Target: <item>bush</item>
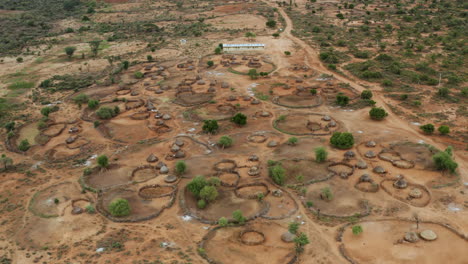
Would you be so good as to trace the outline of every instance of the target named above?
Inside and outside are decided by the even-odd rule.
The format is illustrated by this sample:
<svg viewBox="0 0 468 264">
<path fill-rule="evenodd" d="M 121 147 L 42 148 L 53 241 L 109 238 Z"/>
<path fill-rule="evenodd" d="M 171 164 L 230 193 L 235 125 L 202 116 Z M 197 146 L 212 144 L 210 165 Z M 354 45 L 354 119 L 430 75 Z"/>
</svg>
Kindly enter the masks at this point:
<svg viewBox="0 0 468 264">
<path fill-rule="evenodd" d="M 238 125 L 245 125 L 247 122 L 247 116 L 241 113 L 237 113 L 236 115 L 232 117 L 231 121 Z"/>
<path fill-rule="evenodd" d="M 96 112 L 97 116 L 102 119 L 109 119 L 115 116 L 116 114 L 113 109 L 112 109 L 108 107 L 100 107 Z"/>
<path fill-rule="evenodd" d="M 197 205 L 197 206 L 199 209 L 203 209 L 205 208 L 207 204 L 205 200 L 202 199 L 198 200 Z"/>
<path fill-rule="evenodd" d="M 233 139 L 231 137 L 227 136 L 223 136 L 219 139 L 218 144 L 224 148 L 226 147 L 230 147 L 233 143 Z"/>
<path fill-rule="evenodd" d="M 183 161 L 177 161 L 175 165 L 175 172 L 179 175 L 181 175 L 185 173 L 186 171 L 187 166 L 185 162 Z"/>
<path fill-rule="evenodd" d="M 215 48 L 215 54 L 221 54 L 222 50 L 220 47 L 216 47 L 218 48 Z"/>
<path fill-rule="evenodd" d="M 88 108 L 92 109 L 96 109 L 99 105 L 99 101 L 97 100 L 92 99 L 88 101 Z"/>
<path fill-rule="evenodd" d="M 277 22 L 273 20 L 269 20 L 266 22 L 266 26 L 267 26 L 271 28 L 275 28 L 277 23 Z"/>
<path fill-rule="evenodd" d="M 88 103 L 89 99 L 88 95 L 84 94 L 80 94 L 73 98 L 73 100 L 74 103 L 79 105 Z"/>
<path fill-rule="evenodd" d="M 221 183 L 221 179 L 220 181 L 219 177 L 210 177 L 208 180 L 208 184 L 212 186 L 219 186 Z"/>
<path fill-rule="evenodd" d="M 333 199 L 333 195 L 331 189 L 328 187 L 324 187 L 326 188 L 321 189 L 321 197 L 329 201 L 331 201 Z"/>
<path fill-rule="evenodd" d="M 362 90 L 361 96 L 360 94 L 361 99 L 371 99 L 373 97 L 373 93 L 369 90 L 364 90 L 363 92 Z"/>
<path fill-rule="evenodd" d="M 208 184 L 204 176 L 199 175 L 194 178 L 187 184 L 187 188 L 194 196 L 199 197 L 200 195 L 201 190 Z"/>
<path fill-rule="evenodd" d="M 341 13 L 337 14 L 336 17 L 340 19 L 344 19 L 344 15 Z"/>
<path fill-rule="evenodd" d="M 314 150 L 315 152 L 315 158 L 316 162 L 321 162 L 319 163 L 326 161 L 328 156 L 328 153 L 324 147 L 318 147 Z"/>
<path fill-rule="evenodd" d="M 281 35 L 278 33 L 273 33 L 272 36 L 276 38 L 277 38 Z"/>
<path fill-rule="evenodd" d="M 110 203 L 108 209 L 112 216 L 118 217 L 127 216 L 129 215 L 131 210 L 130 207 L 129 203 L 126 199 L 118 198 L 117 198 Z"/>
<path fill-rule="evenodd" d="M 445 125 L 443 125 L 439 127 L 438 130 L 440 134 L 445 135 L 450 133 L 450 129 L 449 126 Z"/>
<path fill-rule="evenodd" d="M 4 128 L 5 128 L 7 132 L 9 132 L 13 130 L 14 130 L 15 126 L 16 123 L 13 121 L 9 121 L 11 122 L 7 122 L 4 126 Z"/>
<path fill-rule="evenodd" d="M 246 219 L 243 215 L 241 210 L 237 210 L 232 213 L 232 218 L 233 216 L 234 220 L 240 224 L 244 224 L 246 220 Z"/>
<path fill-rule="evenodd" d="M 40 110 L 42 111 L 40 111 L 43 116 L 48 117 L 51 112 L 52 112 L 52 108 L 48 107 L 45 107 Z"/>
<path fill-rule="evenodd" d="M 93 205 L 90 204 L 85 207 L 87 213 L 92 214 L 94 214 L 96 210 L 95 209 Z"/>
<path fill-rule="evenodd" d="M 328 64 L 328 66 L 327 67 L 332 70 L 336 70 L 337 68 L 335 64 Z"/>
<path fill-rule="evenodd" d="M 296 234 L 299 228 L 299 223 L 297 222 L 290 222 L 288 226 L 288 231 L 292 234 Z"/>
<path fill-rule="evenodd" d="M 289 145 L 296 145 L 298 141 L 299 140 L 295 137 L 290 137 L 287 142 Z"/>
<path fill-rule="evenodd" d="M 93 122 L 94 128 L 96 128 L 100 125 L 100 121 L 97 120 Z"/>
<path fill-rule="evenodd" d="M 107 168 L 109 165 L 108 157 L 105 155 L 101 155 L 97 157 L 97 163 L 99 166 L 99 167 L 103 168 Z"/>
<path fill-rule="evenodd" d="M 212 186 L 205 186 L 200 192 L 200 198 L 208 202 L 214 201 L 218 196 L 219 195 L 217 190 L 216 187 Z"/>
<path fill-rule="evenodd" d="M 344 106 L 348 105 L 349 101 L 349 97 L 341 93 L 338 93 L 337 97 L 336 95 L 336 104 L 341 105 L 339 106 Z"/>
<path fill-rule="evenodd" d="M 219 128 L 218 124 L 216 120 L 204 120 L 204 124 L 202 128 L 203 132 L 208 133 L 215 133 L 218 129 Z"/>
<path fill-rule="evenodd" d="M 376 120 L 383 120 L 388 114 L 383 108 L 379 107 L 373 107 L 369 112 L 371 119 Z"/>
<path fill-rule="evenodd" d="M 39 130 L 45 129 L 47 127 L 47 123 L 41 120 L 41 121 L 38 122 L 37 127 Z"/>
<path fill-rule="evenodd" d="M 299 252 L 303 252 L 304 248 L 304 246 L 310 243 L 308 238 L 306 234 L 302 233 L 295 238 L 294 237 L 295 248 L 296 252 L 301 253 Z"/>
<path fill-rule="evenodd" d="M 356 225 L 352 227 L 352 232 L 354 235 L 358 235 L 362 233 L 363 231 L 363 230 L 362 226 L 358 225 Z"/>
<path fill-rule="evenodd" d="M 310 89 L 311 96 L 312 95 L 316 95 L 317 93 L 317 89 L 314 88 Z"/>
<path fill-rule="evenodd" d="M 70 58 L 69 59 L 71 58 L 76 50 L 76 47 L 72 46 L 68 46 L 70 47 L 66 47 L 65 50 L 66 55 Z"/>
<path fill-rule="evenodd" d="M 458 165 L 452 158 L 452 148 L 449 146 L 445 151 L 441 151 L 435 154 L 434 154 L 432 158 L 434 162 L 437 169 L 440 170 L 449 170 L 453 174 L 458 166 Z"/>
<path fill-rule="evenodd" d="M 144 74 L 141 72 L 138 71 L 134 73 L 134 77 L 138 79 L 139 79 L 143 78 Z"/>
<path fill-rule="evenodd" d="M 228 221 L 225 217 L 221 217 L 218 221 L 218 224 L 222 227 L 226 227 L 228 225 Z"/>
<path fill-rule="evenodd" d="M 390 80 L 383 80 L 382 85 L 386 87 L 390 87 L 393 86 L 393 82 Z"/>
<path fill-rule="evenodd" d="M 25 152 L 31 147 L 29 141 L 26 139 L 25 139 L 21 141 L 18 147 L 19 150 Z"/>
<path fill-rule="evenodd" d="M 331 145 L 337 148 L 342 149 L 347 149 L 351 148 L 354 144 L 354 138 L 352 134 L 348 132 L 334 132 L 330 140 Z"/>
<path fill-rule="evenodd" d="M 258 73 L 256 70 L 257 69 L 250 69 L 248 73 L 248 76 L 253 80 L 257 79 L 259 74 Z"/>
<path fill-rule="evenodd" d="M 279 185 L 283 185 L 285 181 L 286 177 L 285 173 L 285 169 L 279 164 L 276 165 L 270 168 L 269 172 L 270 176 L 275 183 Z"/>
<path fill-rule="evenodd" d="M 439 88 L 437 94 L 439 96 L 445 98 L 449 96 L 449 89 L 445 87 L 443 88 Z"/>
<path fill-rule="evenodd" d="M 291 54 L 291 52 L 289 51 L 285 51 L 284 53 L 285 55 L 290 56 Z"/>
<path fill-rule="evenodd" d="M 428 134 L 432 134 L 434 132 L 435 128 L 433 124 L 426 124 L 421 126 L 420 125 L 420 129 L 425 133 Z"/>
<path fill-rule="evenodd" d="M 207 61 L 207 66 L 210 67 L 214 66 L 214 62 L 210 60 L 211 61 Z"/>
</svg>

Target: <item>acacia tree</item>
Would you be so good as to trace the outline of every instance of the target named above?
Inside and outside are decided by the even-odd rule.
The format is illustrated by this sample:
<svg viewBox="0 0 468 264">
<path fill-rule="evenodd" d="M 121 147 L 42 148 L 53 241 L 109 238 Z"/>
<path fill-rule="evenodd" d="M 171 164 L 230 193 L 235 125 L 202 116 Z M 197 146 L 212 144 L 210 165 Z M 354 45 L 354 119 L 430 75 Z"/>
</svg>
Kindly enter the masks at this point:
<svg viewBox="0 0 468 264">
<path fill-rule="evenodd" d="M 96 40 L 88 42 L 89 45 L 92 53 L 94 57 L 96 57 L 99 49 L 100 43 L 101 45 L 101 40 Z"/>
</svg>

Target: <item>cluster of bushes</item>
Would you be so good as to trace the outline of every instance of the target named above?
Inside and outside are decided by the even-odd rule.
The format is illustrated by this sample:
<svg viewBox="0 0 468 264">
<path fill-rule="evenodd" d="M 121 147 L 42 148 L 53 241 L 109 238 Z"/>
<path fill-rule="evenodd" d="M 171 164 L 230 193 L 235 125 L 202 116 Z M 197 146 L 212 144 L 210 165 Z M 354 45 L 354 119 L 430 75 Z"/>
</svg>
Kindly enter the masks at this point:
<svg viewBox="0 0 468 264">
<path fill-rule="evenodd" d="M 420 126 L 420 128 L 424 133 L 429 134 L 433 134 L 434 130 L 435 132 L 435 127 L 434 125 L 429 123 L 430 124 L 427 124 Z M 441 125 L 438 129 L 439 133 L 443 135 L 449 134 L 450 132 L 450 127 L 446 125 Z"/>
<path fill-rule="evenodd" d="M 334 147 L 338 148 L 339 149 L 347 149 L 351 148 L 354 144 L 354 138 L 352 134 L 348 132 L 334 132 L 331 138 L 330 139 L 330 144 Z"/>
<path fill-rule="evenodd" d="M 102 107 L 100 108 L 96 111 L 96 115 L 101 119 L 110 119 L 113 117 L 117 116 L 120 112 L 120 108 L 117 106 L 116 105 L 113 109 L 108 107 Z"/>
<path fill-rule="evenodd" d="M 197 206 L 198 208 L 203 209 L 206 207 L 209 202 L 215 201 L 219 194 L 216 187 L 220 185 L 220 179 L 216 177 L 212 177 L 208 179 L 203 176 L 197 176 L 191 180 L 187 185 L 187 189 L 198 199 Z"/>
<path fill-rule="evenodd" d="M 455 173 L 456 169 L 457 169 L 458 165 L 453 159 L 452 154 L 453 150 L 452 147 L 448 147 L 445 151 L 440 151 L 434 155 L 433 156 L 432 158 L 434 162 L 437 169 L 440 170 L 447 170 L 451 172 L 451 173 Z"/>
</svg>

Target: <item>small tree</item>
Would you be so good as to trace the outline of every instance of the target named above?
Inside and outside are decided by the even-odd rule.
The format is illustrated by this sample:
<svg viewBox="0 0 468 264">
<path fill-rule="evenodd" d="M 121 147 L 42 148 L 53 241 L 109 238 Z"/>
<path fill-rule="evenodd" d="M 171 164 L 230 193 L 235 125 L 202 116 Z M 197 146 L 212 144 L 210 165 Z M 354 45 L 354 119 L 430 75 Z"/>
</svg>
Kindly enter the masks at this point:
<svg viewBox="0 0 468 264">
<path fill-rule="evenodd" d="M 202 128 L 203 132 L 212 134 L 217 132 L 218 128 L 219 128 L 218 124 L 216 120 L 204 120 L 204 124 Z"/>
<path fill-rule="evenodd" d="M 19 150 L 25 152 L 30 148 L 30 144 L 28 140 L 27 139 L 23 139 L 20 143 L 18 147 Z"/>
<path fill-rule="evenodd" d="M 443 125 L 439 127 L 438 130 L 440 134 L 445 135 L 450 133 L 450 129 L 449 126 L 445 125 Z"/>
<path fill-rule="evenodd" d="M 220 47 L 216 47 L 214 52 L 216 52 L 214 53 L 218 55 L 221 54 L 222 50 Z"/>
<path fill-rule="evenodd" d="M 304 251 L 304 246 L 310 243 L 308 238 L 306 234 L 301 232 L 295 239 L 294 237 L 295 248 L 297 253 L 300 253 Z"/>
<path fill-rule="evenodd" d="M 207 61 L 207 66 L 210 67 L 214 66 L 214 62 L 210 60 L 211 61 Z"/>
<path fill-rule="evenodd" d="M 435 128 L 433 124 L 426 124 L 421 126 L 420 125 L 420 129 L 425 133 L 428 134 L 432 134 L 434 132 Z"/>
<path fill-rule="evenodd" d="M 179 175 L 181 175 L 185 173 L 186 172 L 187 166 L 185 162 L 186 161 L 177 161 L 175 165 L 175 172 Z"/>
<path fill-rule="evenodd" d="M 316 95 L 317 93 L 317 89 L 315 88 L 314 88 L 310 89 L 311 96 L 312 95 Z"/>
<path fill-rule="evenodd" d="M 6 154 L 2 154 L 0 158 L 0 161 L 4 168 L 4 170 L 7 170 L 8 167 L 12 165 L 13 165 L 13 160 L 5 155 Z"/>
<path fill-rule="evenodd" d="M 115 116 L 116 115 L 113 109 L 112 109 L 108 107 L 100 107 L 96 112 L 96 114 L 99 118 L 104 119 L 109 119 Z"/>
<path fill-rule="evenodd" d="M 292 234 L 297 234 L 297 232 L 299 228 L 299 223 L 294 221 L 295 222 L 290 222 L 288 226 L 288 231 Z"/>
<path fill-rule="evenodd" d="M 41 110 L 41 114 L 46 117 L 48 117 L 51 112 L 52 112 L 52 108 L 48 107 L 43 107 Z"/>
<path fill-rule="evenodd" d="M 76 47 L 70 46 L 65 48 L 65 52 L 69 59 L 71 59 L 71 58 L 76 50 Z"/>
<path fill-rule="evenodd" d="M 96 57 L 98 53 L 101 42 L 101 40 L 96 40 L 88 42 L 89 45 L 92 53 L 94 58 L 95 57 Z"/>
<path fill-rule="evenodd" d="M 129 215 L 131 211 L 130 206 L 128 200 L 121 198 L 117 198 L 110 203 L 108 209 L 112 216 L 119 217 L 127 216 Z"/>
<path fill-rule="evenodd" d="M 228 225 L 228 221 L 227 218 L 223 217 L 222 217 L 218 220 L 218 224 L 222 227 L 226 227 Z"/>
<path fill-rule="evenodd" d="M 288 142 L 289 145 L 293 145 L 293 146 L 297 144 L 298 143 L 298 139 L 295 137 L 290 137 L 287 142 Z"/>
<path fill-rule="evenodd" d="M 432 158 L 434 162 L 437 169 L 440 170 L 449 170 L 453 174 L 458 166 L 458 164 L 453 160 L 452 155 L 452 148 L 449 146 L 445 151 L 441 151 L 435 154 L 434 154 Z"/>
<path fill-rule="evenodd" d="M 246 32 L 245 35 L 245 37 L 249 39 L 251 42 L 254 38 L 255 40 L 256 34 L 252 32 Z"/>
<path fill-rule="evenodd" d="M 73 98 L 73 102 L 78 105 L 80 105 L 88 103 L 89 99 L 88 95 L 81 93 L 83 94 L 80 94 Z"/>
<path fill-rule="evenodd" d="M 351 148 L 354 144 L 354 138 L 352 134 L 348 132 L 334 132 L 331 138 L 330 139 L 330 144 L 335 147 L 341 149 L 347 149 Z"/>
<path fill-rule="evenodd" d="M 208 184 L 204 176 L 199 175 L 194 178 L 187 184 L 187 188 L 194 196 L 199 197 L 200 195 L 201 190 Z"/>
<path fill-rule="evenodd" d="M 227 136 L 223 136 L 219 139 L 218 144 L 223 148 L 230 147 L 233 143 L 233 139 L 231 137 Z"/>
<path fill-rule="evenodd" d="M 336 97 L 336 104 L 341 105 L 339 106 L 344 106 L 348 105 L 349 101 L 349 97 L 345 95 L 342 93 L 338 93 L 338 95 Z"/>
<path fill-rule="evenodd" d="M 269 172 L 270 176 L 275 183 L 279 185 L 283 185 L 285 182 L 286 177 L 285 173 L 285 169 L 279 164 L 276 165 L 270 168 Z"/>
<path fill-rule="evenodd" d="M 232 214 L 233 219 L 237 222 L 242 225 L 245 223 L 246 219 L 243 215 L 241 210 L 235 210 Z"/>
<path fill-rule="evenodd" d="M 13 121 L 9 121 L 11 122 L 7 122 L 4 126 L 4 127 L 7 131 L 8 132 L 12 131 L 13 129 L 14 131 L 15 126 L 15 122 Z"/>
<path fill-rule="evenodd" d="M 231 121 L 238 125 L 245 125 L 247 122 L 247 116 L 241 113 L 238 113 L 232 117 Z"/>
<path fill-rule="evenodd" d="M 371 119 L 376 120 L 383 120 L 388 114 L 383 108 L 379 107 L 373 107 L 369 112 Z"/>
<path fill-rule="evenodd" d="M 98 100 L 90 99 L 88 102 L 88 108 L 93 109 L 93 110 L 97 108 L 99 106 L 99 102 Z"/>
<path fill-rule="evenodd" d="M 248 73 L 248 76 L 253 80 L 257 79 L 259 74 L 258 73 L 256 69 L 250 69 Z"/>
<path fill-rule="evenodd" d="M 97 163 L 99 167 L 103 168 L 107 168 L 109 165 L 109 161 L 107 156 L 105 155 L 101 155 L 97 157 Z"/>
<path fill-rule="evenodd" d="M 129 61 L 123 61 L 122 64 L 121 63 L 123 69 L 126 70 L 129 68 L 129 63 L 130 65 Z"/>
<path fill-rule="evenodd" d="M 217 190 L 216 187 L 207 185 L 202 188 L 200 192 L 200 198 L 201 198 L 208 202 L 214 201 L 218 196 L 219 195 Z"/>
<path fill-rule="evenodd" d="M 318 147 L 314 150 L 315 152 L 315 160 L 320 163 L 326 161 L 328 156 L 328 153 L 324 147 Z"/>
<path fill-rule="evenodd" d="M 331 190 L 330 187 L 326 187 L 322 189 L 321 190 L 321 195 L 320 195 L 322 199 L 327 199 L 325 200 L 331 201 L 333 199 L 333 195 Z"/>
<path fill-rule="evenodd" d="M 271 28 L 275 28 L 277 23 L 275 20 L 269 20 L 266 22 L 266 26 Z"/>
<path fill-rule="evenodd" d="M 289 51 L 284 51 L 284 53 L 286 56 L 290 56 L 291 54 L 291 52 Z"/>
<path fill-rule="evenodd" d="M 352 232 L 354 235 L 358 235 L 362 233 L 363 231 L 363 229 L 361 225 L 356 225 L 352 227 Z"/>
<path fill-rule="evenodd" d="M 204 209 L 206 207 L 207 203 L 205 200 L 201 199 L 199 201 L 198 199 L 197 206 L 199 209 Z"/>
<path fill-rule="evenodd" d="M 134 77 L 137 79 L 139 79 L 143 78 L 144 74 L 142 72 L 138 71 L 134 73 Z"/>
<path fill-rule="evenodd" d="M 371 99 L 373 97 L 373 93 L 369 90 L 366 90 L 362 91 L 360 98 L 361 96 L 361 99 Z"/>
</svg>

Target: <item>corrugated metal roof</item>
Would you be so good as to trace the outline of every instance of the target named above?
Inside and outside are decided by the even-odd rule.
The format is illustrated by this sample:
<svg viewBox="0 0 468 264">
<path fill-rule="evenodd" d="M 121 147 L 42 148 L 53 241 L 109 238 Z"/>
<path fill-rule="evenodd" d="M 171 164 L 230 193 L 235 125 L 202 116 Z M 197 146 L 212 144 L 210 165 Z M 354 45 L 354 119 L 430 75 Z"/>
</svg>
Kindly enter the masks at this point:
<svg viewBox="0 0 468 264">
<path fill-rule="evenodd" d="M 263 47 L 266 45 L 264 44 L 222 44 L 224 48 L 225 47 Z"/>
</svg>

